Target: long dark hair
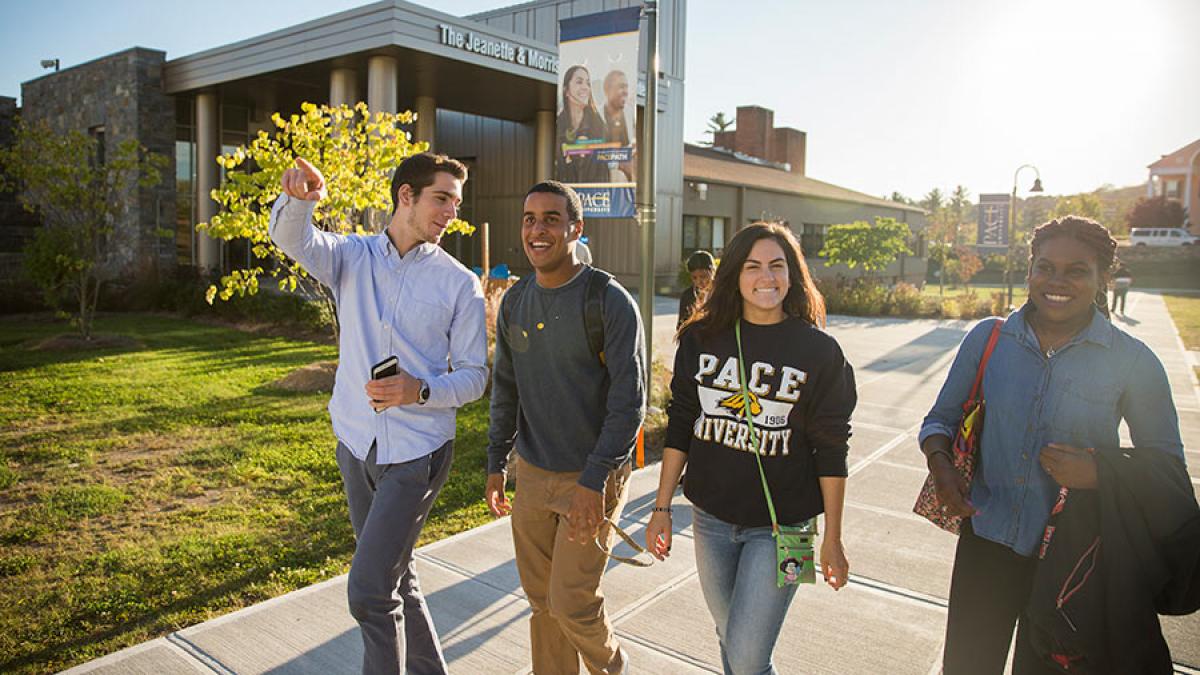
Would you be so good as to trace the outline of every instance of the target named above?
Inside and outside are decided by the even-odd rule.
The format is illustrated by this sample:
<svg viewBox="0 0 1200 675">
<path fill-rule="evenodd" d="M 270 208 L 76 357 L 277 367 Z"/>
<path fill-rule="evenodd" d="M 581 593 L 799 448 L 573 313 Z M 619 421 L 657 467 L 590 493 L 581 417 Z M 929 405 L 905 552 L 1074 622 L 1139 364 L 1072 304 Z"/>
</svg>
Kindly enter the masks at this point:
<svg viewBox="0 0 1200 675">
<path fill-rule="evenodd" d="M 1094 299 L 1095 304 L 1105 317 L 1110 317 L 1107 300 L 1107 293 L 1103 281 L 1108 278 L 1114 266 L 1117 243 L 1105 226 L 1093 220 L 1078 216 L 1068 215 L 1046 222 L 1035 229 L 1031 243 L 1030 272 L 1034 261 L 1038 255 L 1040 247 L 1048 241 L 1060 237 L 1069 237 L 1084 244 L 1093 251 L 1102 283 Z"/>
<path fill-rule="evenodd" d="M 773 238 L 783 250 L 788 265 L 789 287 L 783 302 L 784 313 L 788 316 L 797 317 L 814 326 L 824 328 L 826 315 L 824 299 L 815 286 L 796 237 L 788 227 L 775 223 L 755 222 L 736 233 L 725 248 L 713 282 L 713 286 L 704 304 L 679 329 L 676 339 L 694 324 L 707 336 L 732 328 L 742 315 L 743 301 L 739 288 L 740 272 L 755 243 L 764 238 Z"/>
</svg>

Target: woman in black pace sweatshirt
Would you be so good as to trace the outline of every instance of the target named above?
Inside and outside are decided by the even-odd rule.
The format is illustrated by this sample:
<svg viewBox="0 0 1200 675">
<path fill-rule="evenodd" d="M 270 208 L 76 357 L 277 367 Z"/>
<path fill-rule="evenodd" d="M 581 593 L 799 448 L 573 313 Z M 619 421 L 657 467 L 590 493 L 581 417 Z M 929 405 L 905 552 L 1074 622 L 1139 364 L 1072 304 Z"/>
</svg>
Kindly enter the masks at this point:
<svg viewBox="0 0 1200 675">
<path fill-rule="evenodd" d="M 686 464 L 685 495 L 693 504 L 696 563 L 704 597 L 715 622 L 725 673 L 740 675 L 775 673 L 771 654 L 796 586 L 777 587 L 777 559 L 771 519 L 754 452 L 757 447 L 780 525 L 799 525 L 824 512 L 825 520 L 819 558 L 824 578 L 836 591 L 847 582 L 849 567 L 841 541 L 850 416 L 857 402 L 853 371 L 835 340 L 824 331 L 824 300 L 814 286 L 796 238 L 787 227 L 757 222 L 738 232 L 726 248 L 708 300 L 680 329 L 672 383 L 672 399 L 656 504 L 647 532 L 647 548 L 661 560 L 669 554 L 672 532 L 670 501 Z M 742 396 L 735 327 L 739 321 L 749 397 Z M 743 415 L 748 407 L 760 443 L 755 443 Z"/>
</svg>

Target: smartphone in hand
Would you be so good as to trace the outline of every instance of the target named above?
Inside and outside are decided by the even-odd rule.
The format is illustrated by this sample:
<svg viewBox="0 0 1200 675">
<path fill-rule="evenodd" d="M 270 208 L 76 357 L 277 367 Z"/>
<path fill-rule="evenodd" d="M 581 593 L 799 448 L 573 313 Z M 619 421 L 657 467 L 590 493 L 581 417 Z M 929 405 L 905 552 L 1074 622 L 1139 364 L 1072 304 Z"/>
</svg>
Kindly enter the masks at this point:
<svg viewBox="0 0 1200 675">
<path fill-rule="evenodd" d="M 371 367 L 371 379 L 376 380 L 395 375 L 398 373 L 398 358 L 392 355 Z M 372 406 L 376 413 L 381 413 L 383 409 Z"/>
</svg>

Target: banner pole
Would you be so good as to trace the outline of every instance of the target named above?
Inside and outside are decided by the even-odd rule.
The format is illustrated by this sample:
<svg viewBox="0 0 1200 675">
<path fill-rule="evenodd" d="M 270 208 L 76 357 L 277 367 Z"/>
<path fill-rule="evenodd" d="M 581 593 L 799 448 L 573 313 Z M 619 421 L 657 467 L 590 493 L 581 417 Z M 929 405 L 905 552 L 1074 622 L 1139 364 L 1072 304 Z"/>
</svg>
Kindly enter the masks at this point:
<svg viewBox="0 0 1200 675">
<path fill-rule="evenodd" d="M 654 279 L 655 265 L 654 249 L 656 226 L 656 151 L 657 85 L 659 72 L 657 14 L 657 0 L 644 0 L 643 13 L 647 20 L 648 44 L 645 103 L 643 109 L 643 131 L 639 151 L 638 184 L 638 223 L 641 230 L 641 276 L 638 296 L 646 343 L 648 370 L 653 362 Z"/>
</svg>

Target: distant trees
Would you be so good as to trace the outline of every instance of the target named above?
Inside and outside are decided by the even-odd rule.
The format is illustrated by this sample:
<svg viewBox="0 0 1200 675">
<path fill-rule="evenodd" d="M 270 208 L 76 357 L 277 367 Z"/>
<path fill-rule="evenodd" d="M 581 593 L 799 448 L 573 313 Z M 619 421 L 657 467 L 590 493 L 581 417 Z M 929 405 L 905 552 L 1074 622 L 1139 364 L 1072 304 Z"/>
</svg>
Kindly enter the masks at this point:
<svg viewBox="0 0 1200 675">
<path fill-rule="evenodd" d="M 724 112 L 718 112 L 708 120 L 708 125 L 705 133 L 709 135 L 712 140 L 706 141 L 702 141 L 702 145 L 714 146 L 716 134 L 727 131 L 735 124 L 734 120 L 727 118 Z"/>
<path fill-rule="evenodd" d="M 1137 227 L 1180 227 L 1185 223 L 1186 213 L 1181 204 L 1164 196 L 1157 196 L 1149 198 L 1140 198 L 1126 216 L 1126 223 L 1130 228 Z"/>
<path fill-rule="evenodd" d="M 41 214 L 43 224 L 25 250 L 25 267 L 51 306 L 58 308 L 74 307 L 70 317 L 84 339 L 90 340 L 101 286 L 117 275 L 111 260 L 120 240 L 114 236 L 114 226 L 128 212 L 130 196 L 136 186 L 149 187 L 158 183 L 168 158 L 151 152 L 132 139 L 104 149 L 95 138 L 76 130 L 58 132 L 44 123 L 19 123 L 14 144 L 9 149 L 0 149 L 0 175 L 7 175 L 26 210 Z"/>
<path fill-rule="evenodd" d="M 861 221 L 830 226 L 825 237 L 825 244 L 820 255 L 826 258 L 827 264 L 844 264 L 850 268 L 862 267 L 871 276 L 884 269 L 902 254 L 912 254 L 907 244 L 911 233 L 908 225 L 888 217 L 876 217 L 874 225 Z"/>
<path fill-rule="evenodd" d="M 1051 212 L 1049 217 L 1054 218 L 1070 215 L 1080 216 L 1102 222 L 1103 216 L 1103 210 L 1099 198 L 1093 193 L 1081 193 L 1075 195 L 1060 197 Z"/>
</svg>

